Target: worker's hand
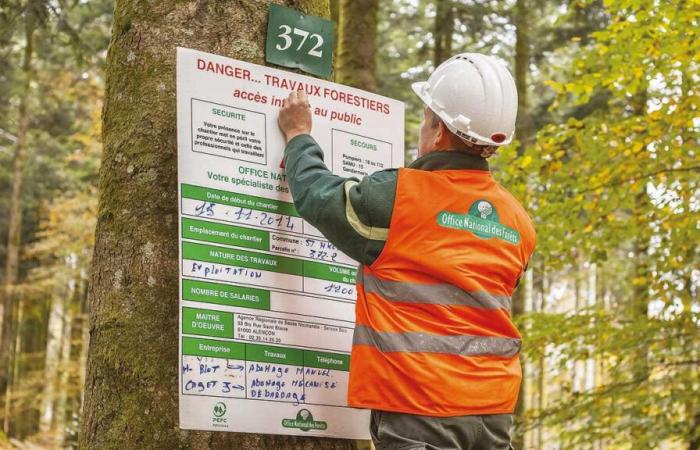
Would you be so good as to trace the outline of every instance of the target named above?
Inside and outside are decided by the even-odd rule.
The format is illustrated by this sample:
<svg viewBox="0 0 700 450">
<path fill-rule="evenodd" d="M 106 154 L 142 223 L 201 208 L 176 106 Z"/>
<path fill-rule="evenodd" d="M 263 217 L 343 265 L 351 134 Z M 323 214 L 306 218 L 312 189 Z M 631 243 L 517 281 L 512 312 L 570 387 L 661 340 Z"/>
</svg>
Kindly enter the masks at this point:
<svg viewBox="0 0 700 450">
<path fill-rule="evenodd" d="M 285 136 L 287 143 L 296 136 L 310 133 L 312 128 L 312 117 L 311 108 L 306 93 L 302 92 L 294 91 L 284 100 L 284 104 L 279 114 L 278 121 L 279 128 Z"/>
</svg>

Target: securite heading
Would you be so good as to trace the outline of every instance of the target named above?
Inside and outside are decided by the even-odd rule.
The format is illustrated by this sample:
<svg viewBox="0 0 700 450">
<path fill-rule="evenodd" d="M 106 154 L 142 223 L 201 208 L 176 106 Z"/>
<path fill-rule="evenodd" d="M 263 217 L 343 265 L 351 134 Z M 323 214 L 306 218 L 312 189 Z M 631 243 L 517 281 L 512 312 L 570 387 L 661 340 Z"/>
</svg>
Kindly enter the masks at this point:
<svg viewBox="0 0 700 450">
<path fill-rule="evenodd" d="M 269 86 L 291 91 L 304 91 L 307 95 L 319 97 L 342 103 L 348 104 L 372 111 L 380 112 L 386 115 L 390 115 L 390 105 L 386 103 L 365 97 L 329 87 L 325 87 L 312 83 L 292 80 L 274 75 L 264 74 L 264 80 L 256 80 L 252 79 L 250 70 L 228 64 L 209 61 L 201 58 L 197 58 L 196 63 L 197 69 L 201 71 L 210 72 L 227 77 L 249 81 L 260 82 L 264 83 Z"/>
</svg>

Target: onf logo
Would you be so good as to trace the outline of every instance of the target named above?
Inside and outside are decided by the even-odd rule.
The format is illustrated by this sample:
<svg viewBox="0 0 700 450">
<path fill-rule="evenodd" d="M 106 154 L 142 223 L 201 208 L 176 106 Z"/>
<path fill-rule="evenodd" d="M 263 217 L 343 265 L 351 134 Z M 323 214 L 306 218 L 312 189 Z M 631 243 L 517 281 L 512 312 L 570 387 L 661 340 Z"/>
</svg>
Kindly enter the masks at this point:
<svg viewBox="0 0 700 450">
<path fill-rule="evenodd" d="M 282 426 L 286 428 L 297 428 L 302 431 L 317 430 L 326 430 L 328 425 L 325 421 L 315 421 L 311 412 L 307 409 L 302 409 L 298 411 L 295 419 L 288 418 L 282 419 Z"/>
<path fill-rule="evenodd" d="M 226 404 L 222 402 L 217 402 L 213 407 L 213 413 L 212 422 L 214 427 L 228 427 L 227 420 L 224 416 L 225 416 L 227 409 Z"/>
</svg>

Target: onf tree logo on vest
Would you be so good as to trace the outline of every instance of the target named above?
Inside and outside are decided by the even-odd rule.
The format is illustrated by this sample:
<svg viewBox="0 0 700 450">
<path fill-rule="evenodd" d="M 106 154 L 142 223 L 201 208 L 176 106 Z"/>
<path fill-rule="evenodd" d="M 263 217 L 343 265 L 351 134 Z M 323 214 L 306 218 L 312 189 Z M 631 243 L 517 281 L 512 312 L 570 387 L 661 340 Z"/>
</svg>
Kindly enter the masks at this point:
<svg viewBox="0 0 700 450">
<path fill-rule="evenodd" d="M 327 430 L 327 423 L 323 421 L 315 421 L 311 412 L 307 409 L 302 409 L 298 411 L 295 419 L 282 419 L 282 426 L 288 428 L 297 428 L 302 431 L 317 430 Z"/>
<path fill-rule="evenodd" d="M 468 231 L 481 238 L 497 238 L 512 244 L 518 244 L 520 241 L 520 234 L 515 230 L 507 226 L 500 224 L 498 214 L 494 206 L 489 201 L 481 199 L 474 202 L 470 207 L 467 214 L 462 214 L 445 211 L 440 212 L 437 217 L 438 226 Z"/>
</svg>

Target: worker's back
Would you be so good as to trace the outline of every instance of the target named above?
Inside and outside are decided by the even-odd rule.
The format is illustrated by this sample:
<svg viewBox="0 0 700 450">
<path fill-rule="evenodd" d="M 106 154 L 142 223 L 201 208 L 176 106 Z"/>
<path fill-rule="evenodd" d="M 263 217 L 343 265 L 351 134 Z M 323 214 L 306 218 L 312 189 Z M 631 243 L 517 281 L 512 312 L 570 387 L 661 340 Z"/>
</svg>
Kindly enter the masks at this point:
<svg viewBox="0 0 700 450">
<path fill-rule="evenodd" d="M 400 169 L 387 242 L 378 259 L 359 271 L 356 325 L 350 373 L 349 402 L 352 406 L 430 416 L 512 413 L 517 399 L 521 375 L 519 360 L 520 335 L 511 320 L 510 297 L 535 247 L 535 233 L 531 220 L 518 202 L 484 170 L 441 170 L 435 171 Z"/>
</svg>

